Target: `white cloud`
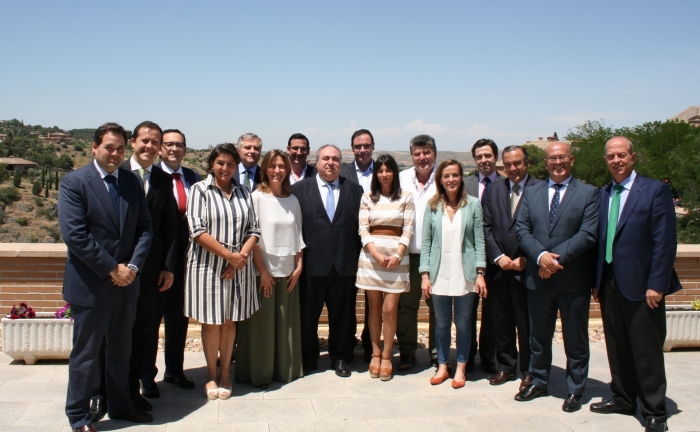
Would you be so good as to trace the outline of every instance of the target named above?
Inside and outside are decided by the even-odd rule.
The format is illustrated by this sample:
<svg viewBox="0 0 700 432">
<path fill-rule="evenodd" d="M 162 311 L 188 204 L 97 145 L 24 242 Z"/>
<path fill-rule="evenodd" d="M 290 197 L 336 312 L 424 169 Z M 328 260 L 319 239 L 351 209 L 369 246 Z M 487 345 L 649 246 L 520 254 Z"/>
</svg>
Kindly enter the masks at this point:
<svg viewBox="0 0 700 432">
<path fill-rule="evenodd" d="M 438 124 L 431 124 L 425 123 L 420 119 L 416 119 L 408 124 L 405 128 L 405 130 L 410 131 L 414 131 L 421 132 L 429 134 L 439 134 L 448 130 L 442 126 Z"/>
<path fill-rule="evenodd" d="M 390 128 L 378 129 L 372 131 L 373 135 L 378 136 L 386 137 L 387 136 L 399 136 L 403 134 L 403 130 L 401 128 L 397 127 L 388 127 Z"/>
<path fill-rule="evenodd" d="M 498 138 L 521 138 L 526 139 L 529 135 L 529 133 L 525 131 L 512 132 L 506 131 L 492 131 L 489 126 L 485 124 L 474 124 L 469 130 L 463 131 L 458 131 L 454 132 L 454 135 L 471 138 L 489 138 L 493 139 Z"/>
<path fill-rule="evenodd" d="M 315 127 L 308 127 L 302 130 L 303 135 L 304 134 L 315 134 L 319 132 L 319 129 Z"/>
<path fill-rule="evenodd" d="M 353 135 L 352 134 L 359 129 L 356 125 L 356 122 L 353 120 L 348 128 L 341 129 L 341 134 Z"/>
</svg>

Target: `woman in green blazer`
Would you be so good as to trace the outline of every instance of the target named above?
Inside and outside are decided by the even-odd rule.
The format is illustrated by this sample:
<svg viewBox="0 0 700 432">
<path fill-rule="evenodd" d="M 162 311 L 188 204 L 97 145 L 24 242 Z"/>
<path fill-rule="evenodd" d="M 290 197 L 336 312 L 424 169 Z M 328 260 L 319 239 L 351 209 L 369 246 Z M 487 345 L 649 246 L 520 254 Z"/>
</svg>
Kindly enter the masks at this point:
<svg viewBox="0 0 700 432">
<path fill-rule="evenodd" d="M 476 295 L 486 297 L 487 293 L 484 270 L 486 262 L 481 203 L 466 194 L 463 179 L 463 167 L 458 161 L 451 159 L 441 162 L 436 173 L 436 193 L 425 210 L 419 272 L 422 276 L 421 288 L 426 299 L 432 295 L 436 325 L 435 333 L 439 367 L 430 381 L 434 386 L 443 382 L 449 377 L 447 366 L 451 341 L 452 310 L 457 330 L 457 365 L 452 385 L 453 389 L 463 387 L 466 381 L 465 370 L 470 347 L 472 306 Z"/>
</svg>

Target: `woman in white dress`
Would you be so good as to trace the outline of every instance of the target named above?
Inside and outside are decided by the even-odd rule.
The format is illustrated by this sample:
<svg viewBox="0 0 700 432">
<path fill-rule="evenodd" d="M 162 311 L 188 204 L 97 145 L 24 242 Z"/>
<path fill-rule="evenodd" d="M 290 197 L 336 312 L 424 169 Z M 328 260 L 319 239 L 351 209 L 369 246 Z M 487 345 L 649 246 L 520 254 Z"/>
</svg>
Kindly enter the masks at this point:
<svg viewBox="0 0 700 432">
<path fill-rule="evenodd" d="M 398 166 L 391 155 L 382 155 L 375 161 L 370 191 L 364 194 L 361 201 L 359 217 L 359 233 L 361 237 L 363 248 L 360 253 L 356 286 L 367 291 L 369 310 L 369 328 L 373 353 L 369 368 L 370 376 L 385 381 L 392 379 L 392 369 L 391 356 L 394 337 L 396 332 L 398 305 L 400 294 L 409 290 L 409 259 L 405 253 L 413 233 L 414 209 L 412 193 L 400 189 Z M 384 349 L 380 350 L 380 339 L 383 324 Z"/>
<path fill-rule="evenodd" d="M 421 287 L 425 298 L 432 296 L 436 326 L 435 334 L 439 368 L 429 382 L 434 385 L 440 384 L 449 378 L 447 364 L 451 342 L 452 309 L 457 330 L 456 348 L 457 352 L 457 365 L 452 384 L 453 388 L 464 387 L 466 379 L 466 365 L 471 342 L 471 321 L 472 307 L 476 294 L 485 298 L 487 294 L 484 269 L 486 265 L 482 212 L 479 200 L 466 194 L 463 179 L 463 167 L 458 161 L 450 159 L 442 162 L 436 172 L 436 193 L 426 207 L 422 234 L 421 255 L 419 271 L 422 278 Z"/>
</svg>

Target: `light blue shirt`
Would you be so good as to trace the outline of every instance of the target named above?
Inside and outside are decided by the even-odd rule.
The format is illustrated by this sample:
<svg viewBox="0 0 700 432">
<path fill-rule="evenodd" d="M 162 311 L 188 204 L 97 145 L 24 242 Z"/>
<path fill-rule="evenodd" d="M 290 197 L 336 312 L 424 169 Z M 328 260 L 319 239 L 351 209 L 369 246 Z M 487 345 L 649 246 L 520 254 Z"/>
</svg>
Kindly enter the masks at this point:
<svg viewBox="0 0 700 432">
<path fill-rule="evenodd" d="M 372 174 L 373 174 L 373 169 L 374 161 L 372 160 L 369 166 L 365 172 L 361 171 L 356 161 L 354 162 L 360 186 L 362 186 L 365 193 L 370 191 Z"/>
<path fill-rule="evenodd" d="M 107 182 L 103 179 L 108 175 L 110 175 L 110 173 L 108 173 L 98 164 L 96 160 L 93 159 L 93 162 L 99 173 L 107 190 L 109 191 L 109 187 Z M 112 175 L 118 179 L 118 167 L 111 175 Z M 118 180 L 117 183 L 118 185 Z"/>
<path fill-rule="evenodd" d="M 239 175 L 239 182 L 242 186 L 246 183 L 244 182 L 245 176 L 245 171 L 248 170 L 252 173 L 249 176 L 249 180 L 251 187 L 254 185 L 254 181 L 256 172 L 259 167 L 256 165 L 250 168 L 246 168 L 241 161 L 238 166 L 237 174 Z"/>
<path fill-rule="evenodd" d="M 329 184 L 317 174 L 316 178 L 324 208 L 325 208 L 326 204 L 327 196 L 328 192 Z M 334 186 L 333 191 L 335 208 L 337 209 L 337 207 L 339 196 L 339 179 L 337 179 L 332 183 Z"/>
</svg>

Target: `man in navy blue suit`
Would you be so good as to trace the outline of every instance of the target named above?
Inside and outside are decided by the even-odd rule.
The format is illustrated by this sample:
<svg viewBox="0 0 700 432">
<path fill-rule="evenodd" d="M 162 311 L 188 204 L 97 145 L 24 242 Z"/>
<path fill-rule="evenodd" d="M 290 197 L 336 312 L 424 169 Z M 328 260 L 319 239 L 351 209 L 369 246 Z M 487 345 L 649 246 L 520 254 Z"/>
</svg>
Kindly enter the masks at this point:
<svg viewBox="0 0 700 432">
<path fill-rule="evenodd" d="M 152 421 L 150 414 L 139 411 L 134 407 L 129 396 L 128 376 L 131 347 L 131 333 L 140 286 L 139 270 L 144 264 L 152 240 L 151 220 L 143 191 L 135 175 L 120 167 L 125 153 L 126 131 L 117 123 L 106 123 L 96 130 L 92 149 L 95 161 L 62 177 L 58 203 L 59 224 L 68 252 L 64 278 L 63 297 L 71 305 L 74 324 L 73 345 L 70 357 L 66 413 L 73 431 L 95 431 L 90 412 L 90 402 L 93 389 L 99 385 L 100 370 L 98 356 L 102 342 L 106 340 L 106 357 L 105 364 L 106 386 L 110 395 L 109 414 L 111 418 L 143 423 Z"/>
<path fill-rule="evenodd" d="M 670 188 L 665 183 L 638 175 L 633 168 L 637 156 L 629 139 L 620 136 L 611 138 L 606 144 L 604 158 L 614 181 L 601 190 L 598 260 L 595 296 L 600 300 L 602 312 L 606 344 L 612 379 L 610 386 L 614 397 L 589 406 L 592 412 L 635 415 L 637 397 L 641 402 L 647 431 L 665 431 L 668 414 L 665 401 L 666 381 L 662 346 L 666 336 L 666 325 L 664 296 L 680 290 L 681 286 L 673 268 L 677 247 L 675 210 Z"/>
</svg>

